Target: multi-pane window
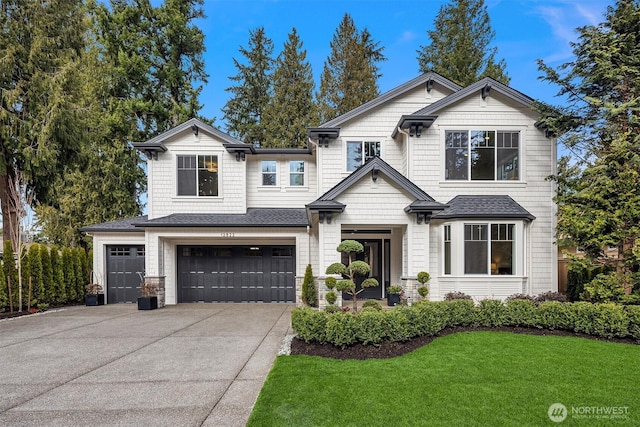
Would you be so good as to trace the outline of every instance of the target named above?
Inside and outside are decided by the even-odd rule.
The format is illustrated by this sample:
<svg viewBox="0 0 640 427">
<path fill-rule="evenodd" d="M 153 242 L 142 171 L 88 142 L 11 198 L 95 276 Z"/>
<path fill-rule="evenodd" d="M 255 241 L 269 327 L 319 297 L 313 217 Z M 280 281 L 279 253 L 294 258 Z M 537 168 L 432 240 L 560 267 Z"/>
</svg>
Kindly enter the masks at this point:
<svg viewBox="0 0 640 427">
<path fill-rule="evenodd" d="M 380 156 L 380 141 L 347 141 L 347 171 L 353 171 L 363 164 L 369 159 L 376 156 Z"/>
<path fill-rule="evenodd" d="M 277 162 L 272 160 L 261 161 L 262 181 L 262 186 L 275 186 L 277 183 Z"/>
<path fill-rule="evenodd" d="M 219 164 L 217 155 L 179 155 L 177 158 L 177 166 L 178 196 L 218 196 L 219 178 Z"/>
<path fill-rule="evenodd" d="M 305 167 L 304 161 L 299 161 L 290 161 L 289 166 L 290 186 L 304 186 L 304 165 Z"/>
<path fill-rule="evenodd" d="M 445 131 L 445 180 L 519 180 L 519 132 L 515 131 L 465 131 Z"/>
<path fill-rule="evenodd" d="M 451 275 L 451 225 L 445 225 L 444 228 L 444 275 Z"/>
<path fill-rule="evenodd" d="M 514 274 L 513 250 L 514 240 L 513 234 L 514 230 L 514 224 L 464 224 L 464 274 L 477 274 L 510 275 Z M 445 232 L 445 243 L 447 237 Z M 445 261 L 447 255 L 445 250 Z"/>
</svg>

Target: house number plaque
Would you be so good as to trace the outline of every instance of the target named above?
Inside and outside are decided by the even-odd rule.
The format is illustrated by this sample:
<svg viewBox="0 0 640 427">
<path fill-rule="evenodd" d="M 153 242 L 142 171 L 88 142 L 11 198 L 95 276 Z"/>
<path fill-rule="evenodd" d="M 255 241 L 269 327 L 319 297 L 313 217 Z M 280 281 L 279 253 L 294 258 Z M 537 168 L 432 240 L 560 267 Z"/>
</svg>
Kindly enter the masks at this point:
<svg viewBox="0 0 640 427">
<path fill-rule="evenodd" d="M 231 232 L 221 232 L 220 235 L 220 237 L 231 238 L 235 237 L 235 233 Z"/>
</svg>

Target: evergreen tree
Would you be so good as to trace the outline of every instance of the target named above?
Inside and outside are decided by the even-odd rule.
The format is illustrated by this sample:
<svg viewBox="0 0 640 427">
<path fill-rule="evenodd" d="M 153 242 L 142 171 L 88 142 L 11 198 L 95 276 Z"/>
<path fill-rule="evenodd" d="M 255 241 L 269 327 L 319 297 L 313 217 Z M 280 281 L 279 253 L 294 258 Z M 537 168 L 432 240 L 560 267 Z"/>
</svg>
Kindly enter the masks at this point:
<svg viewBox="0 0 640 427">
<path fill-rule="evenodd" d="M 83 3 L 74 0 L 41 1 L 29 0 L 3 0 L 0 6 L 0 50 L 2 57 L 0 64 L 0 85 L 2 92 L 0 107 L 0 206 L 2 213 L 3 239 L 12 241 L 15 248 L 19 231 L 18 206 L 19 196 L 11 193 L 19 175 L 26 179 L 26 192 L 31 195 L 36 203 L 46 203 L 51 201 L 56 176 L 73 161 L 80 145 L 86 140 L 86 129 L 85 112 L 81 94 L 82 85 L 79 77 L 81 66 L 80 60 L 85 44 L 85 9 Z"/>
<path fill-rule="evenodd" d="M 52 246 L 50 252 L 52 274 L 56 298 L 55 302 L 59 304 L 63 304 L 69 301 L 69 298 L 67 294 L 63 263 L 60 254 L 60 249 L 56 246 Z"/>
<path fill-rule="evenodd" d="M 3 272 L 3 268 L 0 267 L 0 271 L 2 271 L 2 274 L 0 274 L 0 312 L 4 311 L 6 307 L 9 307 L 9 296 L 7 284 L 5 276 Z M 1 263 L 0 266 L 1 267 Z"/>
<path fill-rule="evenodd" d="M 227 125 L 227 132 L 249 144 L 260 145 L 265 141 L 265 130 L 261 123 L 264 110 L 269 102 L 271 87 L 271 73 L 274 61 L 272 57 L 273 49 L 273 41 L 265 36 L 264 26 L 251 31 L 247 49 L 240 46 L 240 53 L 247 59 L 245 64 L 234 58 L 234 65 L 238 70 L 238 74 L 229 78 L 238 84 L 225 89 L 232 94 L 229 100 L 222 109 Z"/>
<path fill-rule="evenodd" d="M 66 292 L 67 302 L 76 302 L 81 295 L 77 295 L 76 284 L 76 279 L 74 261 L 73 251 L 69 248 L 66 247 L 62 249 L 61 263 L 62 265 L 63 281 Z"/>
<path fill-rule="evenodd" d="M 85 289 L 86 281 L 83 271 L 83 259 L 86 255 L 84 249 L 80 248 L 74 248 L 72 253 L 73 259 L 75 279 L 76 293 L 79 299 L 83 298 L 85 293 Z"/>
<path fill-rule="evenodd" d="M 46 245 L 40 245 L 40 257 L 42 265 L 42 271 L 44 291 L 45 295 L 44 302 L 50 305 L 56 303 L 56 289 L 53 278 L 53 274 L 50 254 L 48 249 Z"/>
<path fill-rule="evenodd" d="M 431 43 L 425 46 L 420 46 L 418 57 L 419 68 L 421 72 L 433 71 L 457 83 L 462 86 L 466 86 L 485 77 L 491 77 L 503 83 L 508 85 L 510 80 L 506 73 L 506 61 L 496 59 L 497 47 L 490 45 L 495 37 L 495 31 L 491 28 L 490 20 L 484 0 L 452 0 L 449 4 L 441 6 L 434 22 L 434 29 L 427 32 Z"/>
<path fill-rule="evenodd" d="M 41 256 L 41 252 L 38 244 L 32 244 L 29 248 L 27 257 L 28 261 L 31 282 L 33 305 L 41 304 L 45 302 L 45 290 L 43 280 L 43 273 Z"/>
<path fill-rule="evenodd" d="M 21 279 L 22 295 L 22 303 L 23 307 L 29 307 L 33 305 L 33 289 L 31 289 L 31 299 L 29 299 L 29 286 L 31 272 L 30 269 L 30 265 L 28 255 L 28 249 L 26 245 L 22 244 L 19 251 L 19 255 L 17 261 L 17 265 L 19 277 Z"/>
<path fill-rule="evenodd" d="M 14 309 L 18 307 L 19 286 L 18 273 L 16 266 L 12 242 L 5 239 L 3 249 L 3 269 L 4 275 L 7 281 L 7 285 L 8 287 L 10 282 L 13 305 Z"/>
<path fill-rule="evenodd" d="M 302 286 L 302 294 L 301 296 L 303 303 L 311 307 L 318 307 L 318 296 L 316 287 L 314 281 L 311 264 L 308 264 L 306 268 Z"/>
<path fill-rule="evenodd" d="M 562 65 L 556 70 L 539 61 L 540 68 L 544 73 L 543 79 L 560 86 L 559 94 L 568 98 L 564 107 L 538 106 L 544 117 L 541 123 L 560 134 L 565 145 L 575 153 L 573 167 L 562 166 L 556 179 L 560 190 L 557 197 L 559 208 L 558 234 L 576 246 L 582 247 L 593 269 L 602 268 L 611 270 L 611 274 L 602 273 L 585 286 L 586 297 L 595 300 L 599 299 L 598 293 L 616 293 L 615 286 L 627 293 L 640 284 L 639 269 L 640 251 L 636 242 L 640 232 L 640 193 L 637 188 L 640 177 L 640 61 L 640 3 L 636 0 L 618 0 L 614 6 L 609 6 L 605 15 L 605 21 L 596 26 L 586 26 L 578 29 L 580 39 L 572 45 L 575 59 Z M 618 247 L 618 258 L 608 258 L 602 250 L 608 246 Z"/>
<path fill-rule="evenodd" d="M 273 86 L 273 96 L 269 104 L 265 107 L 262 121 L 266 134 L 263 147 L 288 148 L 303 148 L 307 146 L 307 128 L 317 123 L 317 108 L 313 100 L 313 91 L 314 85 L 311 67 L 306 60 L 306 50 L 302 50 L 302 43 L 294 27 L 283 49 L 276 62 L 276 67 L 272 76 Z"/>
<path fill-rule="evenodd" d="M 330 55 L 324 63 L 319 92 L 316 96 L 320 111 L 320 121 L 325 122 L 341 115 L 373 99 L 379 95 L 379 91 L 377 81 L 380 76 L 378 63 L 386 60 L 382 52 L 384 48 L 379 46 L 379 42 L 375 42 L 367 29 L 359 31 L 349 14 L 345 14 L 330 44 L 331 50 Z"/>
</svg>

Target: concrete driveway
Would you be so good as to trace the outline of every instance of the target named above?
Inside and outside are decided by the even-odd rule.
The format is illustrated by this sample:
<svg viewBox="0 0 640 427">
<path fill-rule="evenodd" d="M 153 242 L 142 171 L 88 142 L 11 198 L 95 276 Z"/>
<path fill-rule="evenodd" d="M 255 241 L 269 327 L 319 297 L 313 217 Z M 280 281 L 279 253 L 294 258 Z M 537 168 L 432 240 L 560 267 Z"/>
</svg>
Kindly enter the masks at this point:
<svg viewBox="0 0 640 427">
<path fill-rule="evenodd" d="M 167 307 L 151 311 L 138 311 L 136 305 L 126 304 L 91 307 L 78 306 L 55 312 L 0 321 L 0 425 L 43 425 L 52 426 L 91 425 L 244 426 L 285 335 L 290 333 L 290 312 L 294 305 L 276 304 L 189 304 Z"/>
</svg>

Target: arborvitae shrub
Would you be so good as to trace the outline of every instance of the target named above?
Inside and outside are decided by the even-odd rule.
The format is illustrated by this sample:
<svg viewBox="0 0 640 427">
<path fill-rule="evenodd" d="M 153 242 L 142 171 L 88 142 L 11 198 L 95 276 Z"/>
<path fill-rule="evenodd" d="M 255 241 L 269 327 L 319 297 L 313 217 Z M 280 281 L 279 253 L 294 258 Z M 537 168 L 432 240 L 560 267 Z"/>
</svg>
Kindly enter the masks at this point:
<svg viewBox="0 0 640 427">
<path fill-rule="evenodd" d="M 0 312 L 4 311 L 9 305 L 9 296 L 8 289 L 4 273 L 1 267 L 0 269 Z"/>
<path fill-rule="evenodd" d="M 317 291 L 314 280 L 310 263 L 306 268 L 302 286 L 302 299 L 303 303 L 310 307 L 318 307 L 318 302 Z"/>
<path fill-rule="evenodd" d="M 32 289 L 32 296 L 33 300 L 32 305 L 42 304 L 46 304 L 45 297 L 45 292 L 43 280 L 43 276 L 41 256 L 41 252 L 38 244 L 32 244 L 29 248 L 27 257 Z"/>
<path fill-rule="evenodd" d="M 40 256 L 42 265 L 42 269 L 43 283 L 45 294 L 45 303 L 50 305 L 56 303 L 56 288 L 53 279 L 52 267 L 51 263 L 51 259 L 49 251 L 46 245 L 40 245 Z"/>
<path fill-rule="evenodd" d="M 19 284 L 17 267 L 15 261 L 15 255 L 11 241 L 4 241 L 3 252 L 3 269 L 5 277 L 7 281 L 7 286 L 11 285 L 12 300 L 14 309 L 18 309 Z"/>
<path fill-rule="evenodd" d="M 69 248 L 62 248 L 62 254 L 61 261 L 64 280 L 64 285 L 66 290 L 67 298 L 67 302 L 75 302 L 79 297 L 76 292 L 76 281 L 75 270 L 74 266 L 72 250 Z"/>
<path fill-rule="evenodd" d="M 82 281 L 83 289 L 87 284 L 91 283 L 92 278 L 90 276 L 90 270 L 88 256 L 87 251 L 83 248 L 79 248 L 80 255 L 80 259 L 82 274 Z"/>
<path fill-rule="evenodd" d="M 85 278 L 83 274 L 82 264 L 85 257 L 84 249 L 80 248 L 76 248 L 72 250 L 73 265 L 75 277 L 76 296 L 79 301 L 84 297 L 85 291 L 85 286 L 87 283 Z"/>
<path fill-rule="evenodd" d="M 55 302 L 59 304 L 63 304 L 68 302 L 68 298 L 64 273 L 64 268 L 58 246 L 53 246 L 50 251 L 51 264 L 52 268 L 52 277 L 56 298 Z"/>
</svg>

